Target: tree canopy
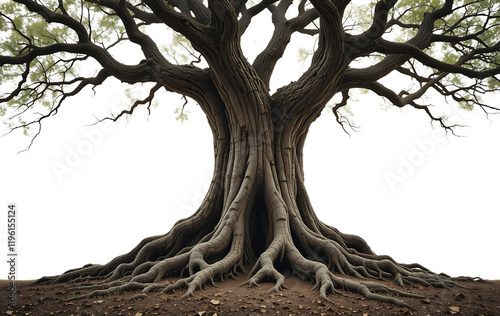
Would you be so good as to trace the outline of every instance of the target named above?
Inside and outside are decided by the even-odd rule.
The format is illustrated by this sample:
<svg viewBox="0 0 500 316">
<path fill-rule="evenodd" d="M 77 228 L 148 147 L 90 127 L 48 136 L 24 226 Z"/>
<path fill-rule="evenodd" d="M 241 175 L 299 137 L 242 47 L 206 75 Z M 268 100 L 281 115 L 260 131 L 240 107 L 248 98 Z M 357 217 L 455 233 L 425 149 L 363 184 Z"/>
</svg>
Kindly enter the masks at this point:
<svg viewBox="0 0 500 316">
<path fill-rule="evenodd" d="M 268 90 L 275 91 L 272 98 L 285 100 L 290 91 L 303 90 L 303 100 L 313 85 L 312 77 L 342 55 L 349 67 L 336 87 L 322 93 L 320 103 L 323 107 L 334 94 L 341 94 L 344 98 L 333 107 L 339 123 L 350 124 L 342 112 L 351 89 L 361 88 L 372 91 L 398 107 L 411 106 L 426 112 L 432 120 L 447 128 L 446 120 L 425 101 L 426 94 L 438 93 L 448 101 L 457 102 L 465 111 L 479 106 L 487 113 L 494 113 L 499 108 L 482 102 L 482 94 L 499 91 L 499 5 L 497 1 L 337 1 L 208 1 L 114 1 L 5 1 L 0 8 L 1 41 L 0 56 L 2 92 L 0 113 L 11 129 L 22 129 L 33 136 L 37 135 L 45 118 L 55 115 L 66 99 L 81 92 L 85 87 L 96 87 L 112 76 L 127 84 L 150 84 L 150 95 L 142 100 L 137 100 L 112 119 L 131 113 L 140 104 L 150 104 L 158 90 L 163 89 L 191 97 L 201 103 L 198 90 L 201 84 L 212 84 L 214 58 L 222 54 L 215 47 L 234 38 L 237 45 L 246 46 L 240 39 L 261 14 L 273 22 L 259 28 L 263 38 L 272 33 L 264 49 L 250 63 Z M 303 38 L 294 34 L 306 35 L 314 39 L 312 47 L 300 47 L 300 52 L 309 64 L 301 78 L 279 89 L 270 86 L 273 69 L 293 40 Z M 124 50 L 134 49 L 130 44 L 140 49 L 142 60 L 124 61 Z M 397 73 L 399 82 L 390 81 Z"/>
</svg>

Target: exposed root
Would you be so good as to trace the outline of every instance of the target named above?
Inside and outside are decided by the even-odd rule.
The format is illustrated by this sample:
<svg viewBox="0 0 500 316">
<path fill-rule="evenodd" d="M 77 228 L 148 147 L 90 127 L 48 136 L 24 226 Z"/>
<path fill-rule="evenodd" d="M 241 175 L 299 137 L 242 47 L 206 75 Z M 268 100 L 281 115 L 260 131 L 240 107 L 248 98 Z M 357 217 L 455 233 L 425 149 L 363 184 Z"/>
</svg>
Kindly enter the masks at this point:
<svg viewBox="0 0 500 316">
<path fill-rule="evenodd" d="M 146 293 L 139 293 L 135 295 L 130 298 L 129 300 L 134 300 L 145 299 L 149 297 Z"/>
<path fill-rule="evenodd" d="M 311 279 L 314 283 L 313 290 L 318 291 L 320 299 L 333 304 L 332 294 L 352 297 L 346 293 L 355 293 L 367 299 L 376 300 L 412 309 L 409 305 L 398 297 L 429 298 L 386 286 L 367 279 L 384 279 L 391 278 L 399 285 L 421 284 L 425 286 L 451 287 L 457 285 L 453 279 L 444 275 L 437 275 L 418 265 L 406 265 L 398 264 L 386 257 L 350 252 L 335 242 L 305 229 L 301 234 L 302 238 L 292 239 L 286 234 L 275 234 L 273 240 L 259 257 L 250 273 L 249 279 L 241 285 L 251 287 L 259 287 L 262 282 L 274 282 L 270 292 L 277 292 L 287 289 L 284 275 L 273 265 L 278 261 L 286 260 L 293 272 L 303 279 Z M 183 298 L 194 296 L 195 291 L 207 285 L 215 286 L 215 280 L 223 280 L 228 277 L 233 277 L 243 270 L 243 260 L 244 230 L 240 229 L 244 225 L 243 217 L 234 215 L 234 221 L 218 231 L 214 238 L 196 245 L 188 251 L 169 258 L 130 265 L 122 264 L 117 266 L 130 271 L 118 280 L 114 280 L 116 273 L 110 274 L 99 284 L 77 286 L 73 290 L 89 290 L 87 294 L 75 296 L 67 301 L 110 295 L 114 293 L 141 290 L 130 299 L 143 299 L 148 297 L 147 293 L 160 290 L 165 294 L 185 288 Z M 165 277 L 183 269 L 189 274 L 171 285 L 160 281 Z M 316 245 L 303 251 L 299 250 L 295 244 Z M 282 221 L 276 221 L 274 229 L 278 228 Z M 457 281 L 471 281 L 471 278 L 461 278 Z M 80 270 L 87 272 L 88 266 Z M 354 280 L 349 277 L 355 277 L 360 280 Z M 216 258 L 211 261 L 207 258 Z M 69 272 L 74 274 L 76 270 Z"/>
<path fill-rule="evenodd" d="M 418 298 L 427 298 L 427 297 L 400 291 L 375 282 L 359 281 L 354 281 L 350 279 L 339 277 L 330 272 L 325 264 L 307 259 L 292 245 L 289 245 L 289 260 L 293 260 L 297 273 L 304 274 L 310 274 L 311 278 L 315 280 L 315 284 L 314 289 L 319 291 L 320 298 L 331 303 L 333 301 L 327 297 L 327 293 L 331 293 L 343 295 L 338 289 L 351 292 L 357 293 L 366 298 L 390 303 L 395 305 L 412 309 L 412 307 L 406 303 L 393 297 L 383 296 L 374 292 L 381 292 L 393 294 L 400 296 Z"/>
<path fill-rule="evenodd" d="M 284 252 L 284 238 L 278 238 L 283 236 L 278 234 L 277 236 L 266 250 L 260 256 L 250 273 L 251 278 L 242 284 L 251 287 L 259 286 L 259 282 L 274 280 L 275 284 L 274 287 L 269 292 L 278 292 L 286 288 L 285 283 L 285 278 L 273 265 L 279 255 L 283 256 Z M 280 221 L 276 224 L 277 228 L 284 221 Z"/>
<path fill-rule="evenodd" d="M 100 296 L 106 296 L 115 293 L 119 293 L 127 291 L 131 291 L 141 289 L 141 290 L 148 286 L 148 284 L 141 283 L 135 282 L 129 282 L 124 284 L 116 286 L 110 286 L 109 288 L 100 290 L 96 290 L 87 294 L 82 295 L 73 297 L 64 301 L 65 302 L 67 302 L 80 299 L 85 299 Z"/>
<path fill-rule="evenodd" d="M 276 283 L 269 291 L 275 293 L 287 288 L 284 283 L 285 281 L 285 277 L 273 267 L 268 267 L 261 269 L 256 273 L 248 280 L 240 285 L 246 285 L 249 287 L 260 287 L 259 282 L 267 281 L 272 280 Z"/>
</svg>

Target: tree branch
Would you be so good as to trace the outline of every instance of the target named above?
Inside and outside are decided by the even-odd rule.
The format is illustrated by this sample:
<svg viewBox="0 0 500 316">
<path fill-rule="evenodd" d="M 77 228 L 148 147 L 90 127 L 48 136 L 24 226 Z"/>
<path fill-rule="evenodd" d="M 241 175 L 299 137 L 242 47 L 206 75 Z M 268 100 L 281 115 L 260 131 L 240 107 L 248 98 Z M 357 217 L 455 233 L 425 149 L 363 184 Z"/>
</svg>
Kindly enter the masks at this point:
<svg viewBox="0 0 500 316">
<path fill-rule="evenodd" d="M 69 83 L 67 84 L 71 84 L 75 82 L 80 81 L 79 85 L 72 91 L 68 93 L 62 93 L 60 98 L 56 105 L 52 108 L 46 114 L 42 114 L 37 112 L 38 117 L 28 122 L 25 122 L 19 125 L 12 127 L 5 135 L 9 134 L 17 130 L 22 129 L 27 130 L 33 125 L 37 125 L 38 129 L 35 133 L 27 147 L 21 152 L 29 150 L 34 143 L 35 140 L 42 131 L 42 124 L 44 120 L 54 115 L 56 115 L 63 103 L 68 97 L 73 96 L 77 94 L 84 88 L 89 85 L 93 85 L 94 87 L 103 83 L 111 74 L 105 70 L 101 70 L 96 77 L 86 78 L 77 78 Z M 15 114 L 11 119 L 17 116 L 31 108 L 35 103 L 37 99 L 35 98 L 33 101 L 26 105 L 26 107 L 24 111 Z M 45 84 L 50 85 L 59 85 L 62 83 L 53 83 L 51 84 L 46 82 Z"/>
<path fill-rule="evenodd" d="M 25 55 L 15 57 L 7 56 L 0 56 L 0 66 L 8 64 L 24 64 L 29 63 L 37 57 L 51 55 L 59 52 L 63 52 L 86 55 L 93 57 L 96 60 L 106 69 L 112 73 L 116 78 L 125 82 L 134 83 L 148 81 L 152 79 L 152 75 L 151 68 L 144 64 L 142 64 L 135 66 L 130 66 L 122 64 L 117 61 L 110 55 L 108 51 L 93 44 L 87 43 L 72 44 L 58 43 L 43 47 L 30 47 L 31 50 Z"/>
<path fill-rule="evenodd" d="M 156 16 L 162 20 L 167 25 L 176 31 L 184 35 L 191 42 L 193 47 L 198 51 L 203 52 L 205 47 L 210 46 L 211 43 L 209 33 L 209 28 L 198 22 L 191 17 L 187 15 L 177 12 L 170 7 L 168 5 L 165 1 L 159 0 L 144 0 L 144 3 L 149 6 Z"/>
<path fill-rule="evenodd" d="M 239 24 L 240 34 L 243 34 L 246 30 L 250 23 L 253 17 L 260 13 L 261 12 L 269 6 L 279 0 L 262 0 L 262 1 L 248 9 L 244 6 L 241 7 L 242 16 L 239 21 Z"/>
<path fill-rule="evenodd" d="M 318 48 L 314 53 L 310 67 L 298 80 L 278 90 L 272 97 L 286 105 L 285 113 L 293 116 L 307 113 L 314 117 L 318 115 L 322 109 L 335 93 L 337 88 L 338 82 L 347 66 L 347 61 L 343 55 L 343 48 L 344 42 L 341 16 L 342 6 L 339 10 L 334 3 L 324 0 L 312 0 L 311 2 L 320 16 L 320 31 L 318 44 Z M 348 1 L 341 1 L 336 4 L 347 5 Z"/>
<path fill-rule="evenodd" d="M 43 17 L 47 22 L 52 23 L 59 23 L 64 25 L 75 31 L 81 43 L 89 43 L 90 39 L 86 29 L 81 23 L 75 20 L 68 15 L 56 13 L 53 12 L 44 6 L 37 3 L 31 0 L 15 0 L 15 1 L 24 5 L 32 12 L 36 13 Z"/>
<path fill-rule="evenodd" d="M 430 110 L 429 106 L 425 106 L 417 104 L 414 100 L 414 96 L 408 96 L 404 98 L 382 84 L 378 82 L 366 82 L 358 85 L 358 87 L 368 89 L 374 92 L 378 95 L 383 97 L 387 99 L 394 105 L 401 108 L 407 105 L 409 105 L 416 109 L 423 110 L 431 120 L 431 122 L 438 122 L 441 127 L 455 135 L 454 129 L 458 127 L 463 127 L 462 125 L 456 124 L 450 125 L 446 124 L 446 117 L 438 117 L 432 114 Z"/>
<path fill-rule="evenodd" d="M 141 46 L 143 53 L 146 58 L 152 58 L 158 61 L 166 62 L 166 60 L 161 53 L 156 44 L 149 36 L 140 31 L 129 12 L 125 0 L 120 0 L 119 5 L 115 9 L 118 15 L 122 21 L 125 27 L 127 33 L 131 41 Z"/>
<path fill-rule="evenodd" d="M 168 3 L 173 6 L 178 8 L 181 12 L 187 16 L 191 16 L 191 12 L 193 13 L 196 20 L 198 22 L 205 25 L 210 22 L 210 13 L 208 9 L 201 1 L 197 0 L 169 0 Z"/>
<path fill-rule="evenodd" d="M 228 0 L 213 0 L 209 2 L 209 9 L 211 13 L 211 22 L 210 24 L 213 31 L 216 35 L 217 39 L 216 38 L 217 43 L 231 43 L 238 39 L 239 39 L 239 23 L 234 9 L 231 4 Z"/>
<path fill-rule="evenodd" d="M 117 115 L 116 116 L 108 117 L 99 120 L 98 123 L 102 122 L 106 120 L 110 120 L 114 122 L 118 121 L 122 116 L 127 115 L 132 115 L 137 107 L 144 104 L 149 104 L 148 108 L 148 112 L 150 115 L 150 105 L 151 107 L 156 92 L 163 86 L 160 84 L 155 84 L 150 90 L 149 94 L 145 99 L 141 100 L 136 100 L 129 109 L 123 110 Z"/>
<path fill-rule="evenodd" d="M 19 65 L 24 64 L 28 65 L 20 79 L 18 86 L 8 97 L 4 97 L 4 103 L 15 97 L 26 83 L 28 75 L 31 70 L 30 63 L 42 57 L 60 53 L 69 53 L 84 56 L 89 56 L 95 59 L 101 65 L 108 76 L 113 76 L 122 81 L 131 84 L 141 82 L 160 82 L 168 90 L 200 99 L 198 94 L 206 88 L 206 81 L 199 78 L 206 77 L 205 72 L 193 66 L 176 66 L 171 64 L 165 59 L 152 39 L 139 30 L 134 17 L 130 16 L 130 11 L 137 13 L 142 12 L 124 0 L 101 0 L 97 3 L 93 0 L 88 0 L 96 5 L 110 9 L 117 14 L 124 24 L 130 40 L 140 45 L 147 59 L 136 65 L 125 65 L 114 59 L 106 49 L 91 43 L 61 43 L 55 38 L 56 43 L 41 47 L 35 46 L 28 37 L 24 36 L 27 42 L 22 50 L 22 54 L 15 56 L 0 56 L 0 66 L 7 65 Z M 78 30 L 82 33 L 85 28 L 79 22 L 63 13 L 66 11 L 62 9 L 63 14 L 55 14 L 47 8 L 40 5 L 30 0 L 23 0 L 26 4 L 28 10 L 33 9 L 35 13 L 40 14 L 52 23 L 65 23 Z M 50 83 L 49 79 L 34 84 L 51 86 L 60 85 L 69 85 L 78 79 L 64 80 L 66 73 L 62 73 L 63 80 L 57 83 Z M 165 15 L 174 15 L 182 21 L 187 21 L 169 7 Z M 12 30 L 20 32 L 14 25 Z M 56 63 L 65 62 L 61 58 Z M 192 25 L 199 25 L 195 20 Z M 141 13 L 144 19 L 146 12 Z M 85 36 L 81 33 L 80 37 Z"/>
<path fill-rule="evenodd" d="M 125 5 L 128 10 L 132 13 L 134 18 L 142 21 L 147 24 L 157 24 L 164 22 L 154 14 L 143 10 L 139 9 L 139 5 L 134 5 L 127 1 L 125 1 Z M 120 1 L 114 0 L 86 0 L 84 1 L 92 3 L 98 6 L 101 6 L 113 9 L 118 7 L 118 2 Z"/>
<path fill-rule="evenodd" d="M 0 103 L 8 102 L 17 96 L 22 91 L 23 87 L 27 80 L 27 78 L 30 72 L 30 65 L 29 61 L 26 65 L 25 71 L 22 73 L 21 78 L 18 83 L 16 88 L 4 98 L 0 98 Z"/>
<path fill-rule="evenodd" d="M 452 13 L 453 11 L 453 0 L 446 0 L 444 5 L 439 9 L 426 13 L 416 35 L 405 43 L 395 43 L 389 42 L 393 45 L 400 45 L 397 50 L 395 46 L 394 49 L 390 50 L 391 54 L 375 65 L 364 68 L 350 68 L 346 70 L 341 87 L 341 90 L 351 86 L 359 81 L 372 82 L 384 77 L 396 69 L 400 67 L 413 57 L 409 53 L 415 52 L 424 59 L 431 58 L 423 56 L 421 50 L 427 48 L 432 44 L 434 25 L 436 21 Z M 380 39 L 371 46 L 371 50 L 365 50 L 365 54 L 376 51 L 376 49 L 389 53 L 389 48 L 380 48 L 382 42 L 388 42 Z M 442 65 L 446 67 L 446 71 L 458 70 L 454 67 L 452 68 Z M 463 70 L 473 76 L 478 75 L 468 70 Z M 408 49 L 406 54 L 403 49 Z M 482 74 L 487 76 L 487 73 Z"/>
<path fill-rule="evenodd" d="M 398 43 L 381 40 L 376 43 L 375 50 L 382 53 L 389 54 L 407 55 L 419 61 L 424 65 L 449 73 L 459 73 L 469 77 L 481 79 L 495 75 L 500 74 L 500 67 L 486 70 L 478 71 L 472 69 L 461 67 L 459 66 L 479 54 L 492 53 L 500 51 L 500 42 L 491 47 L 479 48 L 471 50 L 467 55 L 462 56 L 456 64 L 448 64 L 432 57 L 426 54 L 417 47 L 408 43 Z"/>
<path fill-rule="evenodd" d="M 342 108 L 347 105 L 347 102 L 350 97 L 349 94 L 349 90 L 344 90 L 340 93 L 342 93 L 342 98 L 341 102 L 336 104 L 332 107 L 332 111 L 334 114 L 336 118 L 337 123 L 340 125 L 346 134 L 350 135 L 346 128 L 346 124 L 351 130 L 356 130 L 356 126 L 354 126 L 346 116 L 343 115 L 338 111 Z"/>
<path fill-rule="evenodd" d="M 369 29 L 359 35 L 355 36 L 349 37 L 345 45 L 345 55 L 351 60 L 352 60 L 372 50 L 370 48 L 373 41 L 380 39 L 387 29 L 387 19 L 389 10 L 392 9 L 398 0 L 384 0 L 378 2 L 375 7 L 373 22 Z"/>
<path fill-rule="evenodd" d="M 276 64 L 282 57 L 289 43 L 293 33 L 302 29 L 313 21 L 318 17 L 318 13 L 316 9 L 309 9 L 293 19 L 287 20 L 285 16 L 288 8 L 292 2 L 287 0 L 288 1 L 281 1 L 277 7 L 272 10 L 272 19 L 274 26 L 274 32 L 267 46 L 256 58 L 253 64 L 254 68 L 268 89 L 269 89 L 270 79 Z"/>
</svg>

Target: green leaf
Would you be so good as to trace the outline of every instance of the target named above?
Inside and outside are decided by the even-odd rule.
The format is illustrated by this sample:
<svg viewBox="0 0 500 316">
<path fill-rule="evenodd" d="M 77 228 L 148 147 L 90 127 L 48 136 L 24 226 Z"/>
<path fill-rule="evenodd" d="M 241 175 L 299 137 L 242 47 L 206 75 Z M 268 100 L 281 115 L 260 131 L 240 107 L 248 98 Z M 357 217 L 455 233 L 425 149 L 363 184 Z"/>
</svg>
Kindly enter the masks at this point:
<svg viewBox="0 0 500 316">
<path fill-rule="evenodd" d="M 304 62 L 311 53 L 310 50 L 307 49 L 303 47 L 300 47 L 298 51 L 298 61 L 300 62 Z"/>
<path fill-rule="evenodd" d="M 460 101 L 459 104 L 459 108 L 467 111 L 472 111 L 474 108 L 473 104 L 471 104 L 465 101 Z"/>
<path fill-rule="evenodd" d="M 496 89 L 500 88 L 500 80 L 499 80 L 495 77 L 489 77 L 488 80 L 488 85 L 489 89 Z"/>
<path fill-rule="evenodd" d="M 175 109 L 174 113 L 177 114 L 176 119 L 176 121 L 181 121 L 181 123 L 183 123 L 188 120 L 188 114 L 191 112 L 187 110 L 184 110 L 184 107 L 181 108 L 179 107 Z"/>
<path fill-rule="evenodd" d="M 28 136 L 29 132 L 30 126 L 26 125 L 28 123 L 22 119 L 20 118 L 22 117 L 18 117 L 19 125 L 20 126 L 22 126 L 23 134 L 26 136 Z"/>
<path fill-rule="evenodd" d="M 13 18 L 13 22 L 15 27 L 17 28 L 15 29 L 22 29 L 23 23 L 23 17 L 21 16 L 17 16 Z"/>
</svg>

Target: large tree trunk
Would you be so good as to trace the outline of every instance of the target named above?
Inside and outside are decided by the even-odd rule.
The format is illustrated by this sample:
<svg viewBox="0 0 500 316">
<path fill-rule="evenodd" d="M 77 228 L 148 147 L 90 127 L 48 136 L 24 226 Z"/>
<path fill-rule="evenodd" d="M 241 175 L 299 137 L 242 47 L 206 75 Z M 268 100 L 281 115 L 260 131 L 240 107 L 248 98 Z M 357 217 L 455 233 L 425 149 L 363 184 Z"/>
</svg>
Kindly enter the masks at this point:
<svg viewBox="0 0 500 316">
<path fill-rule="evenodd" d="M 314 213 L 304 183 L 303 160 L 303 147 L 309 127 L 319 115 L 345 70 L 345 62 L 330 56 L 316 56 L 314 62 L 324 65 L 327 69 L 306 72 L 300 80 L 315 85 L 315 91 L 306 86 L 298 87 L 293 91 L 277 91 L 274 99 L 269 96 L 267 88 L 255 70 L 244 58 L 237 42 L 228 41 L 215 48 L 206 49 L 205 55 L 211 67 L 210 79 L 203 90 L 193 92 L 193 96 L 205 112 L 213 133 L 215 162 L 214 173 L 209 190 L 198 211 L 191 216 L 176 223 L 170 232 L 164 235 L 147 238 L 127 254 L 117 257 L 105 265 L 93 265 L 69 271 L 59 276 L 42 278 L 39 282 L 62 282 L 71 280 L 104 279 L 103 288 L 82 296 L 87 297 L 131 289 L 141 289 L 145 292 L 160 288 L 167 292 L 180 288 L 187 288 L 186 296 L 191 296 L 199 286 L 239 273 L 245 265 L 253 265 L 247 285 L 253 286 L 262 281 L 275 281 L 274 292 L 284 288 L 285 278 L 277 267 L 289 269 L 302 278 L 313 280 L 323 299 L 328 300 L 326 294 L 341 289 L 355 291 L 367 297 L 406 306 L 401 300 L 372 293 L 370 289 L 381 289 L 380 284 L 342 279 L 342 275 L 376 279 L 391 278 L 401 285 L 416 282 L 427 285 L 448 286 L 454 284 L 450 279 L 438 276 L 417 264 L 407 265 L 398 264 L 388 256 L 376 256 L 362 238 L 344 234 L 320 221 Z M 169 275 L 178 275 L 182 278 L 176 283 L 168 286 L 158 281 Z M 406 295 L 394 289 L 382 288 L 400 295 Z M 319 63 L 321 57 L 333 61 Z"/>
</svg>

